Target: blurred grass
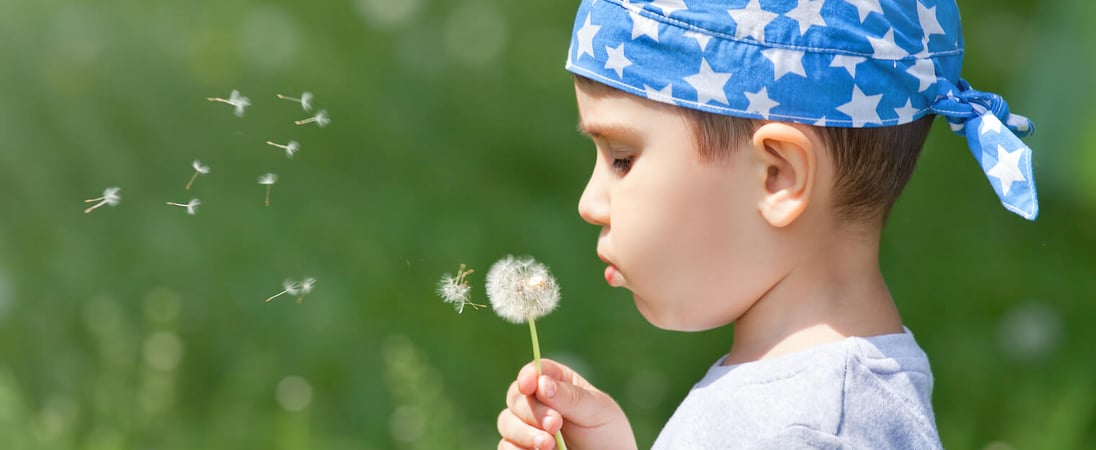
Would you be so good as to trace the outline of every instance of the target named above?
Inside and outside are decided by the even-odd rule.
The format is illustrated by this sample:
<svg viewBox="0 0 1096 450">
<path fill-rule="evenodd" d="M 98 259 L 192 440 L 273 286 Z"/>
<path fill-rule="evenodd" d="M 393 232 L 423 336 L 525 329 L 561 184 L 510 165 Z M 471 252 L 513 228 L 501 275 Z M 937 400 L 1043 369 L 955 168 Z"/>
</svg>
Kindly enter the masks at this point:
<svg viewBox="0 0 1096 450">
<path fill-rule="evenodd" d="M 561 309 L 538 324 L 545 354 L 583 368 L 588 378 L 618 398 L 635 425 L 641 445 L 649 444 L 687 389 L 730 344 L 730 328 L 686 335 L 653 329 L 637 314 L 627 293 L 604 286 L 593 250 L 597 232 L 574 212 L 593 155 L 578 133 L 569 76 L 561 68 L 574 8 L 571 3 L 447 2 L 406 1 L 398 6 L 376 0 L 311 3 L 274 2 L 0 1 L 0 191 L 6 209 L 0 217 L 0 447 L 7 449 L 284 449 L 491 448 L 497 438 L 493 427 L 509 381 L 530 357 L 526 333 L 484 311 L 456 315 L 432 293 L 438 276 L 464 262 L 477 270 L 470 282 L 480 287 L 488 264 L 507 253 L 530 254 L 552 267 L 564 289 Z M 1084 19 L 1096 13 L 1090 2 L 964 1 L 968 53 L 966 76 L 979 89 L 1000 92 L 1040 126 L 1033 139 L 1043 212 L 1037 223 L 1026 223 L 1001 209 L 960 140 L 938 123 L 912 183 L 890 218 L 881 261 L 904 318 L 931 357 L 936 375 L 935 405 L 942 437 L 949 448 L 1090 448 L 1096 445 L 1092 360 L 1096 217 L 1092 92 L 1083 85 L 1093 77 L 1096 35 Z M 307 114 L 274 94 L 294 95 L 309 89 L 334 120 L 329 128 L 294 127 Z M 300 412 L 279 405 L 276 386 L 288 376 L 301 376 L 311 387 L 311 402 Z M 299 305 L 284 297 L 267 304 L 284 278 L 317 277 L 316 290 Z M 84 215 L 82 202 L 112 185 L 122 186 L 122 204 Z M 237 88 L 254 103 L 241 120 L 205 97 L 226 95 Z M 280 174 L 268 208 L 255 178 L 266 171 Z M 263 141 L 300 140 L 303 150 L 291 161 Z M 162 203 L 193 197 L 204 201 L 196 217 Z M 194 158 L 213 167 L 184 193 Z"/>
</svg>

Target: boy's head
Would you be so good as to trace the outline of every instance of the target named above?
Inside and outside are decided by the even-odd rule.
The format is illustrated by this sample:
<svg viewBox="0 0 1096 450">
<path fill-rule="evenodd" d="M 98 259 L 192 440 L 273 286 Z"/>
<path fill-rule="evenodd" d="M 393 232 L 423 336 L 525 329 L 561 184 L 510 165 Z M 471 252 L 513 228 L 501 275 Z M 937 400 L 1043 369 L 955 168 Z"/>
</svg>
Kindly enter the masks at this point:
<svg viewBox="0 0 1096 450">
<path fill-rule="evenodd" d="M 858 221 L 884 217 L 908 178 L 928 128 L 932 115 L 945 115 L 955 132 L 967 135 L 973 151 L 1007 209 L 1033 220 L 1038 210 L 1030 167 L 1030 151 L 1016 138 L 1034 131 L 1028 119 L 1010 113 L 1001 97 L 973 90 L 960 76 L 964 44 L 955 0 L 583 0 L 578 10 L 566 68 L 575 75 L 640 97 L 681 107 L 697 127 L 702 151 L 718 156 L 740 137 L 734 130 L 750 130 L 741 119 L 728 119 L 692 112 L 697 111 L 744 119 L 792 122 L 819 127 L 836 163 L 837 203 L 833 205 L 841 217 Z M 1021 158 L 1013 167 L 993 167 Z M 720 129 L 732 130 L 728 133 L 710 133 Z M 863 131 L 835 130 L 830 128 L 850 128 Z"/>
<path fill-rule="evenodd" d="M 626 284 L 636 295 L 641 311 L 658 326 L 682 329 L 705 329 L 738 317 L 749 302 L 725 302 L 726 297 L 760 298 L 787 266 L 770 262 L 795 257 L 794 251 L 780 248 L 782 232 L 793 224 L 856 224 L 876 232 L 908 179 L 935 115 L 945 115 L 955 132 L 966 135 L 975 155 L 1006 208 L 1032 220 L 1038 212 L 1028 150 L 1017 137 L 1033 130 L 1028 119 L 1011 114 L 999 96 L 975 91 L 959 77 L 963 48 L 957 8 L 952 0 L 656 0 L 652 1 L 586 0 L 579 7 L 566 68 L 575 74 L 582 129 L 598 143 L 599 160 L 579 207 L 584 219 L 603 227 L 598 253 L 611 264 L 605 276 L 614 285 Z M 700 298 L 690 308 L 659 302 L 672 297 Z M 826 240 L 825 231 L 811 231 L 814 240 Z M 692 273 L 680 275 L 683 263 Z M 631 265 L 621 272 L 618 261 Z"/>
</svg>

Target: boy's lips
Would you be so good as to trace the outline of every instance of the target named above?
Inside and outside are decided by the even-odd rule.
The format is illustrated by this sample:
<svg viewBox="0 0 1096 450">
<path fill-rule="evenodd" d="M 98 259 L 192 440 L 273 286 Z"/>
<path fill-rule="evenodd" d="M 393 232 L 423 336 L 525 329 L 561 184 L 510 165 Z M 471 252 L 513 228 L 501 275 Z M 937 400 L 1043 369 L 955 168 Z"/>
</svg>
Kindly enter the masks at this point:
<svg viewBox="0 0 1096 450">
<path fill-rule="evenodd" d="M 607 264 L 607 266 L 604 272 L 604 276 L 607 283 L 612 287 L 621 287 L 624 283 L 624 277 L 620 271 L 610 259 L 599 252 L 598 255 L 599 259 Z"/>
</svg>

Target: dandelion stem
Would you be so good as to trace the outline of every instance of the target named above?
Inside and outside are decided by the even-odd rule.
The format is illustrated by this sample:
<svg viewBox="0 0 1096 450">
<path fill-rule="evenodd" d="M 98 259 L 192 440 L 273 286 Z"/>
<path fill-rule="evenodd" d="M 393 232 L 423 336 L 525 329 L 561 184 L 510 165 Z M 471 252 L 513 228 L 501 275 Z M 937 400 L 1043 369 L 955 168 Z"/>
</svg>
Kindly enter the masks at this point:
<svg viewBox="0 0 1096 450">
<path fill-rule="evenodd" d="M 185 190 L 189 191 L 190 187 L 191 189 L 192 184 L 200 174 L 200 173 L 196 171 L 186 185 Z"/>
<path fill-rule="evenodd" d="M 288 292 L 288 290 L 284 290 L 274 295 L 265 300 L 265 302 L 269 302 L 274 299 Z"/>
<path fill-rule="evenodd" d="M 302 100 L 299 98 L 291 97 L 280 94 L 276 94 L 279 99 L 291 100 L 292 101 L 300 102 Z"/>
<path fill-rule="evenodd" d="M 529 324 L 531 336 L 535 367 L 538 378 L 542 375 L 541 358 L 539 344 L 538 334 L 536 330 L 535 321 L 531 315 L 526 317 Z M 555 440 L 557 445 L 557 449 L 562 450 L 567 450 L 561 431 L 557 431 L 554 435 Z"/>
<path fill-rule="evenodd" d="M 267 187 L 265 201 L 265 206 L 269 206 L 270 193 L 271 191 L 272 185 L 267 184 Z"/>
</svg>

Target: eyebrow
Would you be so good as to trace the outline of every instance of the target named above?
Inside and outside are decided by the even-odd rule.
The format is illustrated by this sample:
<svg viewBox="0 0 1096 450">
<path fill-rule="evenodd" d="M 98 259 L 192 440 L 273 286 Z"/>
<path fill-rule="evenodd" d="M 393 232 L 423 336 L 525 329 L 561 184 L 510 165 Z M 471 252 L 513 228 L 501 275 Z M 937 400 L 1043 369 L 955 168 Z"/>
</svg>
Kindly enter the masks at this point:
<svg viewBox="0 0 1096 450">
<path fill-rule="evenodd" d="M 624 124 L 606 123 L 587 123 L 580 121 L 576 127 L 579 133 L 591 139 L 596 138 L 611 137 L 636 136 L 642 134 L 638 128 Z"/>
</svg>

